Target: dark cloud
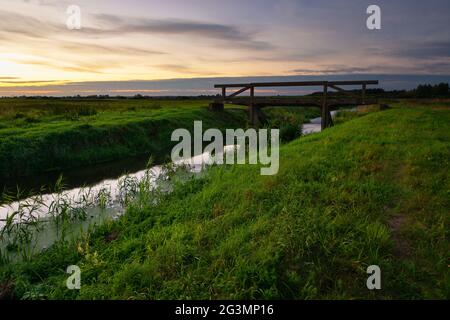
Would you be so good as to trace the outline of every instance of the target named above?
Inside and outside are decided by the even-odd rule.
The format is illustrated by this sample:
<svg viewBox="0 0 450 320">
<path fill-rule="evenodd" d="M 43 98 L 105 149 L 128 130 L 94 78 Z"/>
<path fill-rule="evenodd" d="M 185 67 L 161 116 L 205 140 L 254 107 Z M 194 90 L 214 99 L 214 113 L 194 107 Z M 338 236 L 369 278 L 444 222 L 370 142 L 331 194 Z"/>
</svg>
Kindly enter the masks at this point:
<svg viewBox="0 0 450 320">
<path fill-rule="evenodd" d="M 237 28 L 232 26 L 217 24 L 205 23 L 193 21 L 171 20 L 158 20 L 138 18 L 123 18 L 115 15 L 105 14 L 98 14 L 94 16 L 97 22 L 104 24 L 106 28 L 88 29 L 88 31 L 96 33 L 150 33 L 173 34 L 192 34 L 205 37 L 222 39 L 226 40 L 245 41 L 251 40 L 250 35 L 244 33 Z"/>
<path fill-rule="evenodd" d="M 432 74 L 450 74 L 450 41 L 426 41 L 419 43 L 410 43 L 400 42 L 394 47 L 390 46 L 374 48 L 375 47 L 368 48 L 365 52 L 369 55 L 376 57 L 391 58 L 395 58 L 405 62 L 405 65 L 400 64 L 390 68 L 396 73 L 416 73 L 421 74 L 425 73 Z M 379 71 L 382 66 L 378 66 L 375 70 Z"/>
<path fill-rule="evenodd" d="M 293 72 L 301 74 L 325 74 L 327 75 L 332 74 L 348 74 L 361 73 L 365 73 L 373 71 L 373 67 L 349 67 L 342 65 L 324 65 L 320 66 L 316 69 L 301 69 L 303 68 L 293 70 Z"/>
<path fill-rule="evenodd" d="M 406 44 L 399 48 L 383 50 L 386 53 L 395 56 L 418 59 L 437 58 L 450 58 L 450 41 L 435 41 L 433 42 L 427 41 L 422 43 L 412 44 Z"/>
<path fill-rule="evenodd" d="M 352 74 L 356 75 L 363 74 L 372 74 L 376 73 L 389 74 L 423 74 L 446 75 L 450 75 L 450 61 L 446 62 L 434 62 L 431 60 L 425 60 L 421 61 L 416 61 L 413 66 L 396 66 L 395 70 L 390 66 L 386 66 L 378 65 L 380 66 L 371 65 L 364 67 L 349 67 L 342 65 L 329 65 L 323 66 L 323 65 L 316 69 L 310 69 L 302 68 L 291 71 L 303 75 L 347 75 Z"/>
<path fill-rule="evenodd" d="M 172 19 L 158 20 L 142 18 L 125 18 L 109 14 L 97 14 L 93 15 L 94 21 L 101 27 L 91 28 L 83 28 L 80 32 L 96 35 L 118 35 L 132 33 L 157 34 L 170 35 L 184 35 L 188 34 L 198 37 L 209 38 L 218 40 L 227 41 L 241 47 L 262 50 L 274 49 L 272 44 L 262 41 L 258 41 L 254 39 L 254 34 L 250 32 L 246 32 L 236 26 L 195 21 L 181 20 Z"/>
<path fill-rule="evenodd" d="M 417 66 L 418 71 L 422 73 L 447 75 L 450 74 L 450 61 L 446 62 L 426 62 L 422 63 Z"/>
<path fill-rule="evenodd" d="M 156 50 L 151 50 L 140 48 L 135 48 L 122 46 L 110 45 L 101 45 L 88 43 L 72 42 L 65 42 L 59 46 L 65 49 L 86 53 L 93 54 L 114 54 L 137 55 L 163 55 L 168 53 Z"/>
<path fill-rule="evenodd" d="M 269 50 L 275 47 L 268 42 L 255 40 L 255 33 L 244 31 L 238 27 L 229 25 L 187 20 L 165 19 L 161 19 L 157 20 L 144 18 L 122 17 L 116 15 L 106 14 L 94 14 L 89 16 L 87 20 L 91 21 L 92 25 L 83 27 L 81 30 L 68 30 L 63 23 L 56 23 L 49 21 L 42 21 L 32 16 L 22 14 L 3 10 L 0 10 L 0 37 L 4 39 L 17 40 L 18 35 L 28 38 L 41 39 L 49 39 L 55 36 L 59 36 L 63 35 L 67 36 L 80 35 L 105 38 L 109 36 L 124 36 L 135 33 L 144 34 L 177 35 L 188 35 L 200 38 L 211 39 L 226 42 L 227 46 L 259 50 Z"/>
</svg>

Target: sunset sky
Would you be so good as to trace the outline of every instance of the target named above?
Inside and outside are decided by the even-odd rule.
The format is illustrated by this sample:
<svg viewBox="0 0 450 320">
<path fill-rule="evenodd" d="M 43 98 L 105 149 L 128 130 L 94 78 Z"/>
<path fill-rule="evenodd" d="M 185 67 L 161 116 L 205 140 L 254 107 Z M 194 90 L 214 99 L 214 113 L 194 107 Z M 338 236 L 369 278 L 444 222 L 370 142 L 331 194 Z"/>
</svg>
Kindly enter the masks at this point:
<svg viewBox="0 0 450 320">
<path fill-rule="evenodd" d="M 97 83 L 114 83 L 114 88 L 106 91 L 121 94 L 140 92 L 148 95 L 175 92 L 145 80 L 216 77 L 312 75 L 328 78 L 338 75 L 439 75 L 444 79 L 450 75 L 450 29 L 448 25 L 450 10 L 450 0 L 350 1 L 296 0 L 229 0 L 225 1 L 207 0 L 90 0 L 55 1 L 51 0 L 0 0 L 0 95 L 76 93 L 68 89 L 90 83 L 89 89 L 76 89 L 83 94 L 104 92 Z M 382 30 L 368 30 L 366 26 L 366 9 L 371 4 L 380 5 L 382 12 Z M 77 5 L 81 8 L 82 30 L 69 30 L 66 26 L 67 15 L 66 10 L 69 5 Z M 133 86 L 129 80 L 139 80 L 140 86 Z"/>
</svg>

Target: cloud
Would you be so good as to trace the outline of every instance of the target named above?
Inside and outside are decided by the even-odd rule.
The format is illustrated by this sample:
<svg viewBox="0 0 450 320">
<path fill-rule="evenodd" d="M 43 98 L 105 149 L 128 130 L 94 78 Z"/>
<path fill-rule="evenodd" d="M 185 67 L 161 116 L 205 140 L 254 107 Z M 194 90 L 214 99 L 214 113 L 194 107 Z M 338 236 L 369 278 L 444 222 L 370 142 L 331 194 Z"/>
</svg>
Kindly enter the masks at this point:
<svg viewBox="0 0 450 320">
<path fill-rule="evenodd" d="M 68 1 L 58 0 L 57 1 L 51 0 L 20 0 L 24 3 L 29 4 L 34 4 L 42 6 L 48 6 L 52 7 L 60 5 L 65 5 L 69 2 Z"/>
<path fill-rule="evenodd" d="M 62 21 L 58 22 L 49 20 L 42 21 L 30 15 L 10 11 L 0 10 L 0 38 L 12 41 L 17 41 L 17 36 L 39 40 L 60 39 L 64 36 L 66 40 L 74 37 L 85 36 L 97 39 L 110 37 L 125 36 L 129 34 L 143 34 L 152 35 L 183 36 L 188 35 L 192 38 L 216 40 L 226 43 L 228 47 L 249 49 L 261 51 L 274 49 L 273 45 L 268 42 L 256 40 L 254 32 L 246 31 L 236 26 L 191 20 L 168 19 L 151 19 L 139 17 L 125 17 L 109 14 L 89 14 L 85 20 L 91 23 L 83 26 L 81 30 L 68 30 Z M 137 48 L 137 53 L 162 54 L 162 52 L 144 49 L 139 52 Z M 118 50 L 127 53 L 132 52 L 128 49 L 118 46 Z M 106 51 L 101 48 L 97 46 L 98 51 Z M 105 50 L 111 52 L 117 51 Z"/>
<path fill-rule="evenodd" d="M 167 71 L 168 71 L 181 74 L 194 75 L 218 75 L 217 72 L 199 70 L 185 65 L 179 64 L 159 64 L 161 65 L 157 65 L 153 66 Z"/>
<path fill-rule="evenodd" d="M 417 66 L 418 71 L 422 73 L 441 75 L 449 75 L 450 73 L 450 61 L 446 62 L 426 62 L 422 63 Z"/>
<path fill-rule="evenodd" d="M 196 71 L 186 66 L 177 64 L 163 64 L 155 66 L 157 67 L 165 70 L 183 73 L 191 73 L 189 74 L 197 73 Z"/>
<path fill-rule="evenodd" d="M 124 46 L 116 45 L 101 45 L 89 43 L 73 42 L 66 41 L 60 45 L 60 47 L 71 51 L 81 52 L 84 54 L 93 54 L 102 55 L 106 54 L 111 55 L 121 54 L 128 55 L 164 55 L 168 53 L 156 50 L 151 50 L 143 48 L 136 48 Z"/>
<path fill-rule="evenodd" d="M 149 33 L 172 34 L 192 34 L 205 37 L 241 41 L 251 40 L 249 35 L 241 31 L 236 27 L 219 24 L 204 23 L 195 21 L 173 20 L 158 20 L 142 18 L 123 18 L 115 15 L 105 14 L 94 15 L 96 21 L 106 25 L 105 29 L 101 28 L 97 29 L 90 29 L 91 32 L 110 33 Z"/>
<path fill-rule="evenodd" d="M 95 14 L 93 23 L 100 26 L 95 27 L 81 28 L 82 33 L 94 35 L 119 35 L 131 33 L 156 34 L 169 35 L 184 35 L 188 34 L 197 37 L 214 39 L 234 43 L 242 47 L 263 50 L 273 49 L 273 45 L 267 42 L 255 40 L 253 33 L 243 31 L 239 28 L 234 26 L 228 25 L 189 20 L 169 19 L 161 20 L 142 18 L 120 17 L 116 15 L 106 14 Z"/>
<path fill-rule="evenodd" d="M 317 68 L 313 69 L 299 68 L 292 71 L 295 73 L 304 75 L 313 74 L 322 74 L 326 75 L 335 74 L 348 74 L 363 73 L 367 73 L 373 71 L 373 67 L 348 67 L 344 65 L 322 65 Z"/>
<path fill-rule="evenodd" d="M 423 61 L 417 61 L 412 65 L 407 64 L 403 65 L 394 65 L 396 66 L 388 65 L 370 65 L 366 67 L 348 67 L 344 65 L 324 65 L 320 66 L 316 69 L 299 68 L 291 71 L 299 75 L 341 75 L 374 74 L 401 74 L 405 75 L 410 74 L 421 75 L 419 74 L 442 75 L 450 75 L 450 61 L 438 62 L 427 60 Z"/>
<path fill-rule="evenodd" d="M 450 58 L 450 41 L 425 41 L 425 42 L 414 44 L 406 44 L 402 47 L 398 48 L 383 50 L 382 52 L 395 56 L 407 58 L 421 59 L 438 58 Z"/>
<path fill-rule="evenodd" d="M 119 54 L 134 55 L 138 54 L 151 55 L 167 54 L 165 52 L 157 50 L 152 50 L 144 48 L 136 48 L 119 45 L 104 45 L 88 43 L 84 43 L 76 41 L 70 41 L 70 36 L 75 33 L 67 29 L 65 25 L 53 23 L 49 21 L 44 22 L 32 17 L 17 13 L 0 10 L 0 37 L 4 40 L 8 40 L 12 42 L 17 42 L 19 36 L 35 40 L 42 41 L 46 40 L 48 41 L 52 40 L 52 36 L 66 35 L 66 40 L 58 39 L 51 44 L 61 48 L 84 53 L 97 54 L 110 54 L 114 55 Z"/>
<path fill-rule="evenodd" d="M 48 21 L 44 22 L 34 17 L 18 13 L 2 10 L 0 10 L 0 31 L 3 35 L 4 38 L 14 39 L 17 35 L 21 35 L 27 37 L 37 38 L 41 38 L 50 34 L 56 34 L 61 31 L 61 28 L 57 25 Z"/>
<path fill-rule="evenodd" d="M 16 81 L 4 81 L 0 79 L 0 83 L 7 84 L 12 84 L 16 85 L 19 84 L 23 85 L 34 84 L 43 84 L 41 85 L 55 83 L 61 83 L 65 81 L 55 80 L 42 80 L 24 81 L 20 80 Z"/>
<path fill-rule="evenodd" d="M 102 73 L 102 69 L 103 70 L 111 66 L 105 62 L 96 64 L 82 63 L 68 64 L 63 62 L 33 59 L 9 59 L 12 61 L 22 64 L 28 65 L 41 66 L 58 70 L 78 72 L 98 73 Z"/>
</svg>

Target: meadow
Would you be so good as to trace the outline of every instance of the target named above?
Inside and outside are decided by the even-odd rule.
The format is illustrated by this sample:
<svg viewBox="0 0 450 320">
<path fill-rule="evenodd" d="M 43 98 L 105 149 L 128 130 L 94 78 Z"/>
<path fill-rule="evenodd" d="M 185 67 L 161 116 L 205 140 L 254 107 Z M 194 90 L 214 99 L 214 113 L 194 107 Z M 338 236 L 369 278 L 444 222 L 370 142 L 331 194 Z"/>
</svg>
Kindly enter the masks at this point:
<svg viewBox="0 0 450 320">
<path fill-rule="evenodd" d="M 186 126 L 199 118 L 204 119 L 205 125 L 223 127 L 230 123 L 234 125 L 241 124 L 245 118 L 242 111 L 231 110 L 216 118 L 202 106 L 208 105 L 203 101 L 188 102 L 164 101 L 114 100 L 82 101 L 1 99 L 0 105 L 0 180 L 12 180 L 20 176 L 30 176 L 37 173 L 91 165 L 96 163 L 103 162 L 145 154 L 152 155 L 160 161 L 164 160 L 171 148 L 170 135 L 175 128 Z"/>
<path fill-rule="evenodd" d="M 64 99 L 0 99 L 0 181 L 13 185 L 17 177 L 27 177 L 48 172 L 60 172 L 67 169 L 85 167 L 95 164 L 142 155 L 151 156 L 159 163 L 166 161 L 174 142 L 169 141 L 172 131 L 177 128 L 187 128 L 192 130 L 194 120 L 202 119 L 204 128 L 214 127 L 222 130 L 226 128 L 244 128 L 248 126 L 245 110 L 241 107 L 235 106 L 227 107 L 224 112 L 217 114 L 207 110 L 209 100 L 189 99 Z M 317 108 L 297 109 L 269 111 L 271 126 L 286 127 L 286 137 L 295 138 L 291 128 L 297 126 L 305 119 L 320 116 Z"/>
<path fill-rule="evenodd" d="M 261 176 L 257 165 L 214 166 L 205 175 L 174 183 L 172 193 L 158 193 L 156 202 L 148 199 L 155 194 L 144 193 L 128 204 L 126 212 L 118 221 L 111 221 L 73 241 L 62 241 L 27 261 L 3 264 L 0 268 L 0 290 L 3 296 L 26 299 L 390 299 L 449 299 L 450 281 L 448 270 L 450 187 L 449 171 L 450 153 L 450 106 L 448 101 L 392 101 L 388 111 L 341 114 L 335 126 L 320 133 L 296 139 L 280 148 L 280 172 L 274 176 Z M 67 265 L 79 265 L 82 272 L 82 290 L 68 290 L 65 283 Z M 382 290 L 369 291 L 366 286 L 366 267 L 379 264 L 382 274 Z"/>
</svg>

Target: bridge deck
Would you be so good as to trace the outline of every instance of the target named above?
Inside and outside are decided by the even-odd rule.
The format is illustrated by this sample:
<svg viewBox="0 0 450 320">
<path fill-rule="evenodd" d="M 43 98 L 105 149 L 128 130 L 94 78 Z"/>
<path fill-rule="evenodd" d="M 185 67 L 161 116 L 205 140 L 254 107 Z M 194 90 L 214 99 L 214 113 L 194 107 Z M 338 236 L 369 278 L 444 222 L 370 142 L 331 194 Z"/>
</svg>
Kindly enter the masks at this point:
<svg viewBox="0 0 450 320">
<path fill-rule="evenodd" d="M 322 107 L 323 99 L 319 97 L 317 98 L 313 98 L 307 97 L 303 98 L 299 97 L 291 98 L 263 97 L 236 97 L 232 98 L 219 98 L 214 101 L 217 103 L 222 103 L 239 105 L 246 106 L 254 105 L 260 108 L 268 107 L 283 106 L 289 106 L 308 107 L 313 106 Z M 335 99 L 328 99 L 326 104 L 330 107 L 355 106 L 359 105 L 368 104 L 376 104 L 378 100 L 374 99 L 350 98 L 337 98 Z"/>
</svg>

